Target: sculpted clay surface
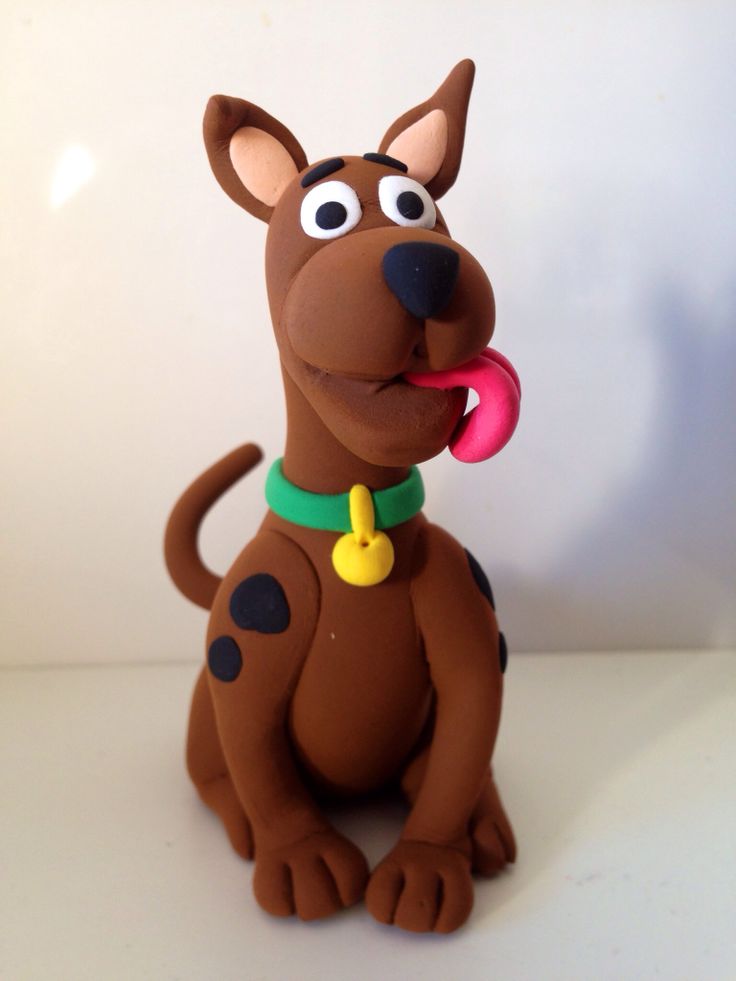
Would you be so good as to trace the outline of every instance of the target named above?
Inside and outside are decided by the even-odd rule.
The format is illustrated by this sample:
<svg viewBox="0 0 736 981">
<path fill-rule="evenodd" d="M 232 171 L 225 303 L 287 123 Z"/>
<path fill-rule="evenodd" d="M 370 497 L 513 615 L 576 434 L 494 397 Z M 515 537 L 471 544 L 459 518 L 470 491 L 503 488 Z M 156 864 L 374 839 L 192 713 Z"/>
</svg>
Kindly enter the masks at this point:
<svg viewBox="0 0 736 981">
<path fill-rule="evenodd" d="M 282 368 L 288 423 L 284 458 L 272 467 L 267 486 L 269 508 L 257 534 L 222 579 L 207 570 L 197 552 L 197 532 L 204 514 L 223 492 L 258 463 L 262 454 L 252 443 L 237 449 L 198 478 L 175 505 L 164 544 L 169 571 L 184 596 L 210 611 L 206 661 L 193 696 L 187 751 L 189 773 L 203 801 L 219 815 L 236 852 L 255 861 L 254 890 L 260 905 L 274 915 L 319 919 L 363 899 L 377 921 L 415 931 L 451 932 L 467 920 L 473 901 L 472 873 L 490 877 L 515 858 L 516 844 L 489 767 L 499 721 L 506 645 L 498 629 L 490 584 L 474 557 L 422 514 L 423 491 L 416 465 L 449 447 L 460 461 L 486 460 L 509 440 L 518 419 L 519 381 L 507 360 L 487 347 L 494 327 L 494 295 L 482 267 L 451 235 L 435 203 L 453 184 L 459 169 L 474 66 L 464 60 L 430 99 L 391 124 L 376 152 L 309 163 L 294 135 L 262 109 L 240 99 L 214 96 L 204 119 L 205 144 L 215 176 L 230 198 L 267 224 L 266 271 L 269 302 Z M 393 786 L 402 789 L 410 808 L 399 842 L 372 872 L 359 849 L 333 828 L 319 807 L 326 797 L 356 795 Z M 479 406 L 463 417 L 470 387 L 479 392 Z"/>
</svg>

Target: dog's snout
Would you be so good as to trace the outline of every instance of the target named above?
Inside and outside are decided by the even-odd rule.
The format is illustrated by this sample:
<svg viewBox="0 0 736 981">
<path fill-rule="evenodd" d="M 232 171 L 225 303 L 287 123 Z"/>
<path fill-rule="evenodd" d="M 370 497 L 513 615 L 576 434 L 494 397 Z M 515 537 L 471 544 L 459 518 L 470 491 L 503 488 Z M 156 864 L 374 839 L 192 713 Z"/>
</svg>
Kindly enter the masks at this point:
<svg viewBox="0 0 736 981">
<path fill-rule="evenodd" d="M 449 302 L 457 281 L 459 265 L 459 254 L 451 248 L 440 244 L 416 241 L 400 243 L 390 248 L 384 255 L 382 263 L 383 275 L 389 287 L 403 305 L 413 316 L 424 319 L 437 315 Z"/>
</svg>

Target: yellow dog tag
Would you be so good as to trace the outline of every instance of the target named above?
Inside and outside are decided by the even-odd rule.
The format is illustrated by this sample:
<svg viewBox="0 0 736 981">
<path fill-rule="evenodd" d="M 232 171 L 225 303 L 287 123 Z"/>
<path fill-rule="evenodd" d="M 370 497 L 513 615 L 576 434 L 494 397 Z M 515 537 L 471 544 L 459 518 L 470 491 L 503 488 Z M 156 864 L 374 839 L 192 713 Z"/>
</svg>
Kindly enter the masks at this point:
<svg viewBox="0 0 736 981">
<path fill-rule="evenodd" d="M 332 554 L 333 566 L 341 579 L 355 586 L 370 586 L 382 582 L 390 573 L 394 563 L 394 552 L 391 540 L 384 532 L 375 529 L 375 516 L 372 498 L 369 489 L 363 485 L 355 484 L 349 492 L 349 512 L 352 531 L 341 536 L 335 544 Z"/>
</svg>

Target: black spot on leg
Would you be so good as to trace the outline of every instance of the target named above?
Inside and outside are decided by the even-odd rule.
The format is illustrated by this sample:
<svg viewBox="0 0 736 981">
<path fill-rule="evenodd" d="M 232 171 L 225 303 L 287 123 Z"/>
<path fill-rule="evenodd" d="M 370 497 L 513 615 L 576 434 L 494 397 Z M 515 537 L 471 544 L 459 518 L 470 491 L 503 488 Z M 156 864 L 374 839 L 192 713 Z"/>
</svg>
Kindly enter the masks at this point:
<svg viewBox="0 0 736 981">
<path fill-rule="evenodd" d="M 469 551 L 465 549 L 472 575 L 475 582 L 479 589 L 489 602 L 492 608 L 495 610 L 495 605 L 494 598 L 491 586 L 487 576 L 481 566 Z"/>
<path fill-rule="evenodd" d="M 481 566 L 470 552 L 466 549 L 465 551 L 473 578 L 476 584 L 481 592 L 489 602 L 495 612 L 495 604 L 492 589 L 489 580 Z M 501 674 L 506 671 L 508 659 L 508 651 L 506 639 L 503 633 L 499 631 L 498 640 L 499 647 L 498 652 Z"/>
<path fill-rule="evenodd" d="M 237 643 L 232 637 L 222 636 L 215 639 L 210 646 L 208 652 L 208 666 L 213 676 L 222 682 L 233 682 L 238 676 L 242 666 L 242 656 Z"/>
<path fill-rule="evenodd" d="M 229 610 L 234 623 L 242 629 L 267 634 L 281 633 L 288 628 L 290 621 L 290 610 L 284 591 L 278 581 L 271 574 L 259 573 L 246 578 L 236 587 L 231 596 Z"/>
</svg>

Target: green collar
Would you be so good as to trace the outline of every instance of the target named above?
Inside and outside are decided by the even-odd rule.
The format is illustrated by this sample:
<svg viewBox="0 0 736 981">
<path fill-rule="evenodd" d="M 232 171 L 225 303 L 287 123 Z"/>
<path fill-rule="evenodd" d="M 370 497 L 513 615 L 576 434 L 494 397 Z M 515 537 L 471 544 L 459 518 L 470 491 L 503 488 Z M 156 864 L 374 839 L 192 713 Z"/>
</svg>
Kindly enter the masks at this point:
<svg viewBox="0 0 736 981">
<path fill-rule="evenodd" d="M 352 530 L 349 507 L 349 493 L 333 494 L 319 494 L 299 488 L 285 477 L 282 470 L 282 459 L 277 459 L 271 467 L 266 480 L 265 494 L 268 505 L 279 516 L 293 523 L 315 529 L 348 532 Z M 408 477 L 400 484 L 381 490 L 371 492 L 375 516 L 375 529 L 388 529 L 407 521 L 420 511 L 424 502 L 424 486 L 418 468 L 412 465 Z"/>
</svg>

